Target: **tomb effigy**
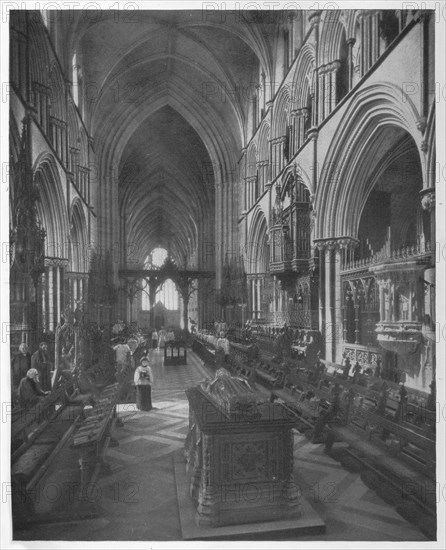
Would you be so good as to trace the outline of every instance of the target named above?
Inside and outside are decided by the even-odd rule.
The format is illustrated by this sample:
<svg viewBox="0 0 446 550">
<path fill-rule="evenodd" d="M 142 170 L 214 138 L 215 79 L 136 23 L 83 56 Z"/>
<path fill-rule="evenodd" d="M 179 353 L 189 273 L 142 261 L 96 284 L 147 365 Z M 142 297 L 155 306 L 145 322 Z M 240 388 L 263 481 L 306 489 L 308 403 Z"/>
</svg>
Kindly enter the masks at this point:
<svg viewBox="0 0 446 550">
<path fill-rule="evenodd" d="M 258 393 L 254 392 L 245 380 L 231 375 L 224 369 L 219 369 L 214 379 L 205 381 L 186 391 L 189 402 L 190 422 L 185 447 L 187 470 L 190 476 L 190 495 L 196 506 L 195 523 L 199 526 L 216 527 L 268 521 L 298 519 L 302 512 L 299 488 L 293 478 L 293 429 L 294 420 L 287 409 L 278 403 L 264 402 Z"/>
</svg>

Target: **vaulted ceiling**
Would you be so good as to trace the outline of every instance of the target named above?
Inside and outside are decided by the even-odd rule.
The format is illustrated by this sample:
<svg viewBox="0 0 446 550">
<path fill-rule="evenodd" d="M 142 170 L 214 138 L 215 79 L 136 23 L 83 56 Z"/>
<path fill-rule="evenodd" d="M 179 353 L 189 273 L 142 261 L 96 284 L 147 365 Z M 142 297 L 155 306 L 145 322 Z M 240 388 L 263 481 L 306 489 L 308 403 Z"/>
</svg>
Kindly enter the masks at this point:
<svg viewBox="0 0 446 550">
<path fill-rule="evenodd" d="M 259 68 L 270 75 L 273 37 L 269 36 L 262 24 L 234 16 L 223 20 L 220 12 L 192 11 L 143 11 L 138 10 L 79 15 L 78 11 L 66 29 L 71 52 L 75 51 L 82 67 L 82 75 L 87 98 L 87 123 L 95 140 L 96 155 L 103 173 L 118 173 L 118 192 L 119 208 L 126 241 L 136 245 L 142 256 L 157 246 L 169 248 L 176 255 L 182 253 L 193 254 L 203 230 L 203 222 L 214 209 L 214 184 L 216 180 L 225 181 L 226 175 L 235 173 L 242 149 L 246 142 L 246 124 L 250 99 L 258 82 Z"/>
</svg>

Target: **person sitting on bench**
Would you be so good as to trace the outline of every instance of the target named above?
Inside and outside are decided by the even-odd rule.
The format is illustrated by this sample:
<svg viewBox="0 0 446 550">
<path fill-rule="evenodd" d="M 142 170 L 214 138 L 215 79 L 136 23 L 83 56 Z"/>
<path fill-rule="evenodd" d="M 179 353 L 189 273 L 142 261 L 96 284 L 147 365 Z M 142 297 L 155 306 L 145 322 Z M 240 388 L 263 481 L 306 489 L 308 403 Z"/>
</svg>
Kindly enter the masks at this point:
<svg viewBox="0 0 446 550">
<path fill-rule="evenodd" d="M 18 397 L 20 406 L 25 409 L 31 408 L 33 406 L 40 400 L 40 398 L 50 393 L 50 391 L 43 391 L 40 386 L 39 381 L 39 374 L 37 369 L 32 368 L 27 371 L 26 376 L 20 381 L 18 389 Z"/>
</svg>

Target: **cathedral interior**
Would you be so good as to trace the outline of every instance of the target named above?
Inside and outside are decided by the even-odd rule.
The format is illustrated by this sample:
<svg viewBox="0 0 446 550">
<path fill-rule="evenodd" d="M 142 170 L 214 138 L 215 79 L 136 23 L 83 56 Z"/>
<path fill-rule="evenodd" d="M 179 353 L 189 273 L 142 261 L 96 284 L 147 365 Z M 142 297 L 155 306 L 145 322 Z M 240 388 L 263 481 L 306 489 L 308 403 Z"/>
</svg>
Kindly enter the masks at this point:
<svg viewBox="0 0 446 550">
<path fill-rule="evenodd" d="M 10 409 L 12 540 L 120 541 L 223 540 L 438 542 L 436 447 L 436 227 L 435 216 L 436 156 L 435 11 L 419 9 L 223 10 L 213 2 L 198 10 L 91 9 L 9 11 L 9 153 Z M 151 371 L 150 385 L 135 381 L 147 358 Z M 217 410 L 227 420 L 216 422 Z"/>
</svg>

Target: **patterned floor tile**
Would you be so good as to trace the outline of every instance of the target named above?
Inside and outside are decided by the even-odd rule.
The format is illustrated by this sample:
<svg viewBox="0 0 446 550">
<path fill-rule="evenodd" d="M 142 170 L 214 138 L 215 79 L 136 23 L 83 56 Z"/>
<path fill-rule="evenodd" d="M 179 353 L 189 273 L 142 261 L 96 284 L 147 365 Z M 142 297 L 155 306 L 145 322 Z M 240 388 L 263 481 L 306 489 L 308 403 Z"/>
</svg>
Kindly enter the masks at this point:
<svg viewBox="0 0 446 550">
<path fill-rule="evenodd" d="M 25 534 L 24 539 L 51 540 L 149 540 L 160 541 L 179 540 L 181 536 L 178 505 L 176 498 L 173 457 L 183 447 L 188 428 L 188 405 L 184 389 L 200 382 L 208 374 L 194 353 L 188 353 L 188 365 L 180 368 L 163 368 L 162 355 L 152 351 L 151 356 L 155 382 L 152 392 L 154 408 L 151 412 L 139 412 L 133 404 L 119 406 L 119 416 L 124 420 L 124 426 L 116 430 L 115 436 L 121 445 L 108 449 L 106 459 L 110 466 L 109 475 L 102 475 L 97 481 L 101 496 L 99 504 L 101 512 L 99 519 L 80 522 L 48 525 Z M 359 475 L 344 470 L 341 465 L 324 453 L 323 445 L 313 444 L 296 431 L 294 445 L 295 467 L 295 479 L 308 501 L 323 518 L 327 526 L 327 535 L 304 537 L 298 540 L 338 541 L 342 540 L 399 541 L 422 541 L 426 539 L 416 528 L 398 515 L 394 508 L 383 501 L 363 484 Z"/>
</svg>

